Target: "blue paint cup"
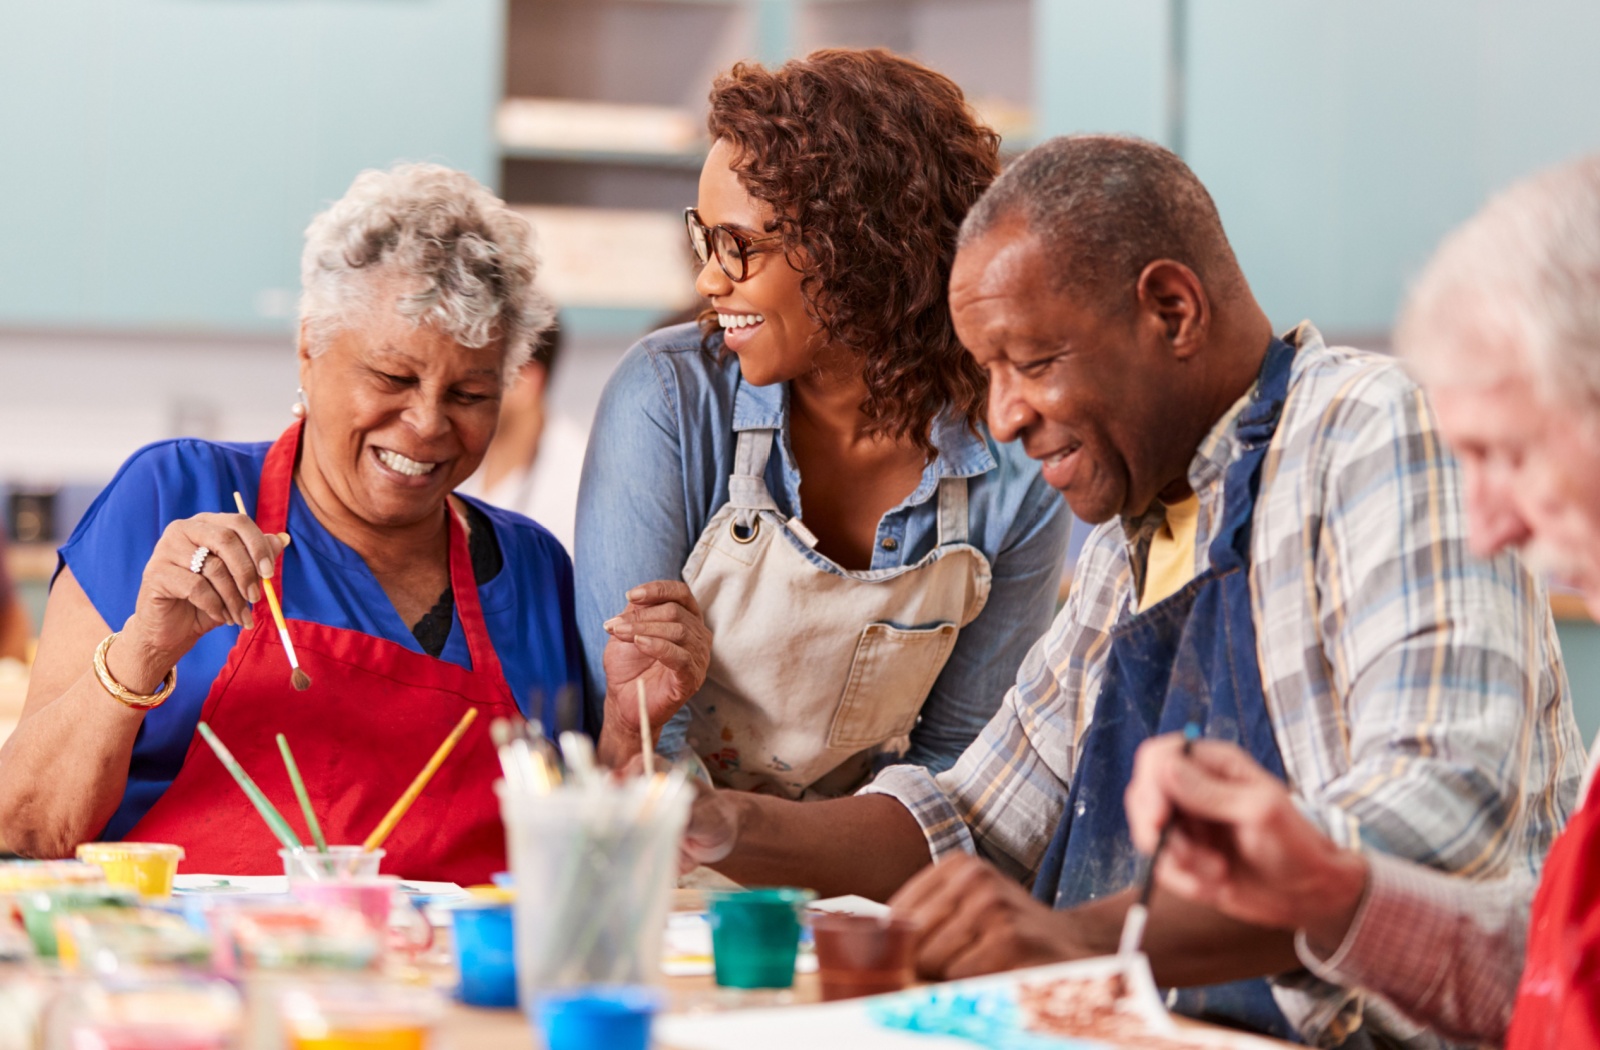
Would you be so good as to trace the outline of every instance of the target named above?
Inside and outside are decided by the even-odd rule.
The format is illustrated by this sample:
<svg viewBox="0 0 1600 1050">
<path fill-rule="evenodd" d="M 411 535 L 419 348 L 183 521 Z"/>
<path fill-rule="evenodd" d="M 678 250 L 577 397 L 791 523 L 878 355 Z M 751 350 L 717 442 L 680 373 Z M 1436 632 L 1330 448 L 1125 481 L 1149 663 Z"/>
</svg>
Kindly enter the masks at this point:
<svg viewBox="0 0 1600 1050">
<path fill-rule="evenodd" d="M 454 955 L 460 980 L 459 995 L 461 1001 L 470 1005 L 489 1007 L 515 1007 L 518 1000 L 513 939 L 513 909 L 509 903 L 463 904 L 452 910 Z"/>
<path fill-rule="evenodd" d="M 661 995 L 653 989 L 640 986 L 594 986 L 541 996 L 536 1009 L 537 1023 L 543 1032 L 547 1050 L 648 1050 L 653 1019 L 661 1005 Z"/>
</svg>

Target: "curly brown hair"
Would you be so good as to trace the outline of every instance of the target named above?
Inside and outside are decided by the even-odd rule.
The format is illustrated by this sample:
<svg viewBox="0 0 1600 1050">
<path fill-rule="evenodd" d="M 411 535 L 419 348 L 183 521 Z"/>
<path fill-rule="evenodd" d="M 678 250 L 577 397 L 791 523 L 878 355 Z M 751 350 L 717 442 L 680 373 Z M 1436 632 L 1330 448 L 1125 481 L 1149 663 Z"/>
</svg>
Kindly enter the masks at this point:
<svg viewBox="0 0 1600 1050">
<path fill-rule="evenodd" d="M 734 171 L 750 195 L 770 205 L 776 216 L 766 232 L 782 234 L 785 252 L 804 259 L 802 289 L 809 315 L 831 341 L 852 351 L 860 360 L 868 394 L 862 406 L 869 432 L 913 442 L 932 457 L 931 424 L 948 406 L 957 410 L 973 428 L 982 416 L 987 386 L 985 373 L 964 350 L 955 333 L 945 297 L 960 225 L 968 210 L 997 176 L 999 135 L 977 119 L 956 83 L 938 72 L 882 49 L 825 49 L 770 70 L 756 63 L 740 63 L 715 80 L 710 94 L 709 133 L 735 146 Z"/>
</svg>

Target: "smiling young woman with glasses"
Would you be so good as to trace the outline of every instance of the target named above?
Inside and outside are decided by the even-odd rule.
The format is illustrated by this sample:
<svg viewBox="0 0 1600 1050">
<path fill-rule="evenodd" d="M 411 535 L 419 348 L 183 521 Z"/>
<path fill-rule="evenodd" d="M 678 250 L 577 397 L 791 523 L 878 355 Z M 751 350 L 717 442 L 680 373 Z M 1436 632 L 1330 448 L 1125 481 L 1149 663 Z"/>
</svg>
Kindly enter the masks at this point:
<svg viewBox="0 0 1600 1050">
<path fill-rule="evenodd" d="M 638 697 L 606 685 L 642 677 L 659 751 L 698 754 L 719 786 L 821 798 L 854 790 L 894 755 L 936 771 L 949 767 L 996 709 L 1030 643 L 1048 626 L 1064 555 L 1069 516 L 1019 448 L 997 445 L 982 423 L 986 378 L 956 340 L 944 298 L 961 218 L 998 172 L 998 136 L 976 119 L 953 81 L 884 50 L 826 50 L 772 69 L 743 62 L 716 80 L 709 99 L 712 146 L 685 224 L 707 310 L 698 324 L 665 329 L 644 339 L 626 355 L 603 395 L 583 476 L 577 535 L 578 608 L 593 704 L 603 704 L 602 757 L 617 764 L 640 750 Z M 699 615 L 712 634 L 708 674 L 698 691 L 639 670 L 675 648 L 700 643 L 685 630 L 684 611 Z"/>
</svg>

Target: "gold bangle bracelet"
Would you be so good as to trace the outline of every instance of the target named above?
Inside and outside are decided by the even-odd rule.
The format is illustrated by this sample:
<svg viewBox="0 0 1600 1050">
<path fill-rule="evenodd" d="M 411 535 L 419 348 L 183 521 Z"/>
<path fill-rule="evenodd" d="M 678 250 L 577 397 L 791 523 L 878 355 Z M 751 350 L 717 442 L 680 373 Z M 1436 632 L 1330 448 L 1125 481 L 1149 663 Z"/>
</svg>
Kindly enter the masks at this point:
<svg viewBox="0 0 1600 1050">
<path fill-rule="evenodd" d="M 133 692 L 117 681 L 108 669 L 106 658 L 111 645 L 119 637 L 119 632 L 112 632 L 96 649 L 93 660 L 93 667 L 100 684 L 111 697 L 129 708 L 148 710 L 159 706 L 171 696 L 176 684 L 177 678 L 175 666 L 169 670 L 154 693 L 147 695 Z"/>
</svg>

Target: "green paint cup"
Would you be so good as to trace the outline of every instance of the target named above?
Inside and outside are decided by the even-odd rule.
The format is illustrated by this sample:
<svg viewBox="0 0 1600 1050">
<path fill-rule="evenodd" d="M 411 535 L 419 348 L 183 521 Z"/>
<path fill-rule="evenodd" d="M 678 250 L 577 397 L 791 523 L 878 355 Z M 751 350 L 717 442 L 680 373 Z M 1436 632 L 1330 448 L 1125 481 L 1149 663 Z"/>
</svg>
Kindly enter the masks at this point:
<svg viewBox="0 0 1600 1050">
<path fill-rule="evenodd" d="M 712 935 L 716 982 L 719 986 L 744 989 L 787 988 L 792 987 L 801 928 L 801 912 L 816 895 L 811 891 L 790 887 L 706 893 L 708 919 Z"/>
</svg>

